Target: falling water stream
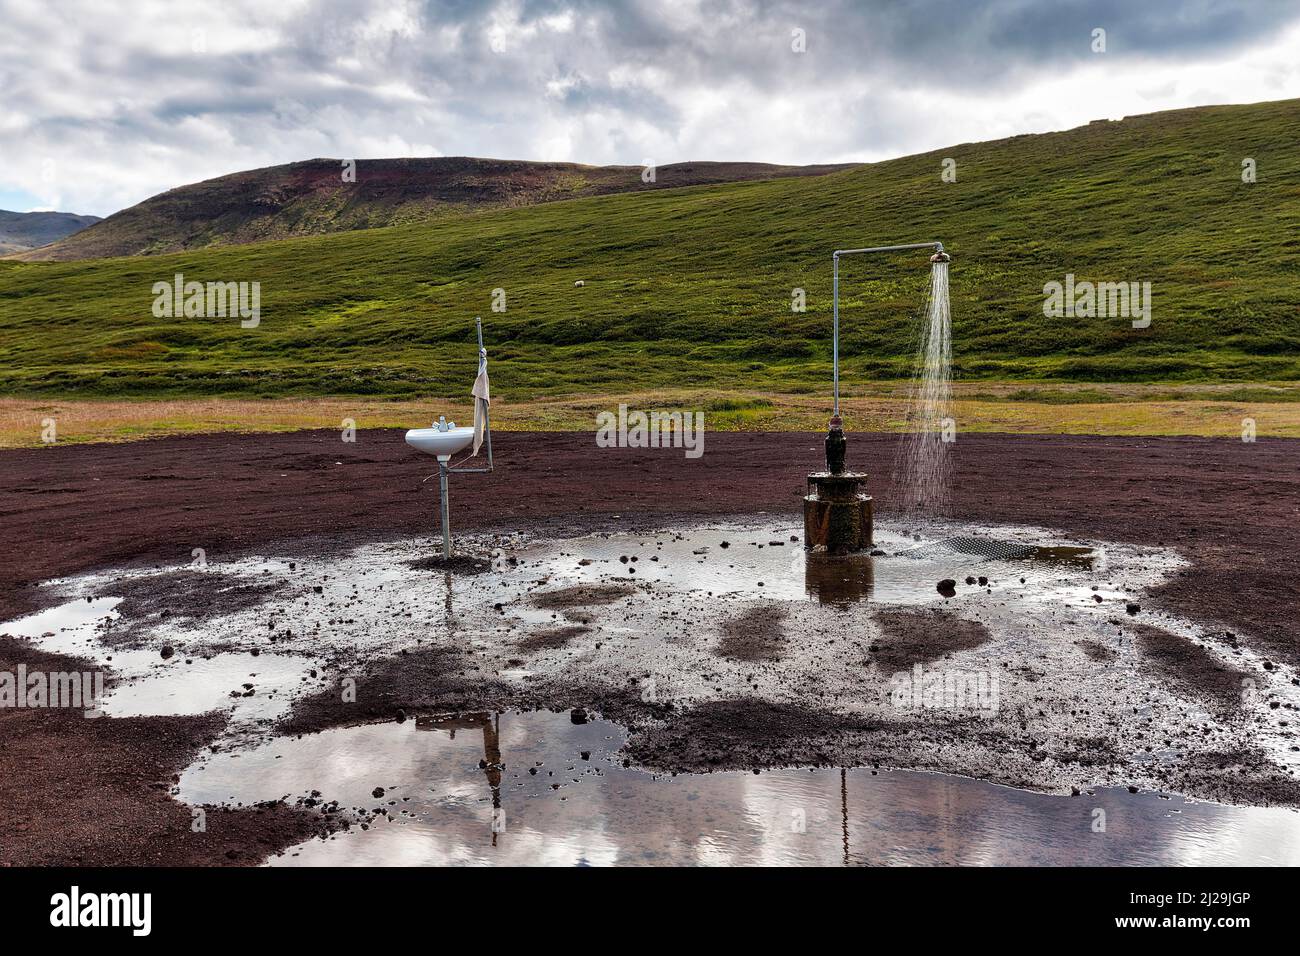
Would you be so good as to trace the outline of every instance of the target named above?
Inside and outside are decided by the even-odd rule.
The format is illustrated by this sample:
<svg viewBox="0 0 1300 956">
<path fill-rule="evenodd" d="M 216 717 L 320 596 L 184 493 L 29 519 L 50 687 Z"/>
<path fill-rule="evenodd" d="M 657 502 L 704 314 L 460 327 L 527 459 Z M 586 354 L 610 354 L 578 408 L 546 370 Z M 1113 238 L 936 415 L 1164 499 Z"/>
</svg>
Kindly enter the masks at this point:
<svg viewBox="0 0 1300 956">
<path fill-rule="evenodd" d="M 902 510 L 908 513 L 941 514 L 948 504 L 950 469 L 949 447 L 953 438 L 951 411 L 951 332 L 947 261 L 932 262 L 931 284 L 917 338 L 916 360 L 909 400 L 907 432 L 900 446 L 895 468 Z"/>
</svg>

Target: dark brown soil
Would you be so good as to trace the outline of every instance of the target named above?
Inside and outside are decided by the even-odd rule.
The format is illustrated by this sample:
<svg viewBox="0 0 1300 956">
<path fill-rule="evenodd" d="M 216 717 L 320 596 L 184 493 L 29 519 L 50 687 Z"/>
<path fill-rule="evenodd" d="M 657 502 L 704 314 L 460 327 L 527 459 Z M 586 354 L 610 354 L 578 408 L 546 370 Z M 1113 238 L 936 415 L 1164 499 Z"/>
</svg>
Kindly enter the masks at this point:
<svg viewBox="0 0 1300 956">
<path fill-rule="evenodd" d="M 1127 630 L 1134 634 L 1140 649 L 1149 661 L 1165 679 L 1178 685 L 1223 712 L 1231 712 L 1239 707 L 1243 696 L 1243 687 L 1253 685 L 1250 675 L 1244 671 L 1223 666 L 1210 652 L 1189 638 L 1146 624 L 1130 624 Z"/>
<path fill-rule="evenodd" d="M 1118 652 L 1112 648 L 1093 640 L 1081 640 L 1079 645 L 1088 658 L 1096 662 L 1105 663 L 1115 660 L 1118 656 Z"/>
<path fill-rule="evenodd" d="M 112 581 L 103 590 L 104 595 L 124 598 L 118 608 L 122 616 L 118 622 L 111 622 L 105 629 L 103 638 L 106 643 L 128 646 L 142 625 L 168 618 L 193 624 L 215 616 L 227 614 L 258 606 L 273 598 L 284 582 L 272 581 L 259 585 L 214 586 L 211 578 L 196 568 Z"/>
<path fill-rule="evenodd" d="M 636 763 L 669 772 L 705 767 L 718 770 L 749 769 L 807 761 L 806 754 L 814 754 L 813 764 L 830 765 L 847 752 L 851 740 L 875 740 L 878 746 L 888 748 L 887 739 L 898 734 L 899 726 L 879 719 L 846 719 L 840 715 L 755 701 L 741 700 L 709 703 L 691 709 L 668 726 L 647 728 L 629 739 L 628 752 Z M 858 763 L 866 766 L 880 758 L 881 750 L 864 753 Z"/>
<path fill-rule="evenodd" d="M 779 659 L 782 647 L 786 639 L 784 623 L 786 610 L 778 606 L 760 607 L 751 608 L 731 619 L 724 625 L 722 637 L 716 653 L 722 657 L 746 661 L 771 661 Z"/>
<path fill-rule="evenodd" d="M 553 650 L 565 647 L 575 638 L 590 631 L 588 627 L 576 625 L 540 629 L 532 632 L 518 642 L 519 649 L 527 651 Z"/>
<path fill-rule="evenodd" d="M 885 670 L 895 672 L 907 670 L 915 664 L 925 664 L 958 651 L 976 648 L 988 642 L 992 636 L 983 624 L 960 618 L 946 611 L 930 609 L 881 612 L 876 618 L 885 633 L 878 646 L 872 647 L 872 660 Z"/>
<path fill-rule="evenodd" d="M 266 552 L 323 554 L 377 538 L 429 532 L 432 502 L 427 463 L 405 446 L 400 431 L 366 432 L 346 445 L 333 430 L 279 435 L 219 435 L 172 438 L 120 445 L 74 445 L 0 453 L 0 621 L 42 605 L 41 580 L 128 563 L 177 569 L 201 546 L 210 561 Z M 1142 615 L 1160 607 L 1238 634 L 1272 659 L 1300 665 L 1294 619 L 1300 596 L 1293 558 L 1300 549 L 1300 442 L 970 435 L 956 450 L 955 518 L 1040 524 L 1071 535 L 1175 547 L 1193 562 L 1187 571 L 1144 599 Z M 188 809 L 169 798 L 166 782 L 220 731 L 218 718 L 86 718 L 56 712 L 0 712 L 0 862 L 246 862 L 301 839 L 314 823 L 284 809 L 210 815 L 207 835 L 190 834 Z M 557 536 L 600 528 L 651 526 L 696 516 L 797 513 L 805 473 L 821 467 L 821 435 L 712 434 L 707 455 L 693 461 L 651 450 L 599 450 L 586 433 L 538 437 L 497 434 L 497 473 L 464 478 L 475 492 L 455 496 L 454 526 L 461 529 L 527 529 Z M 941 741 L 894 740 L 878 726 L 851 728 L 822 715 L 712 705 L 639 736 L 637 757 L 650 766 L 778 764 L 789 735 L 824 741 L 838 759 L 887 759 L 890 747 L 908 747 L 914 767 Z M 385 719 L 412 702 L 443 711 L 527 704 L 519 694 L 434 648 L 372 664 L 358 685 L 357 719 Z M 880 514 L 889 512 L 894 436 L 850 435 L 849 464 L 870 473 Z M 566 704 L 589 707 L 633 724 L 654 705 L 596 688 Z M 284 730 L 305 731 L 338 723 L 336 693 L 301 702 Z M 1198 664 L 1192 651 L 1146 646 L 1142 649 L 1192 681 Z M 1214 767 L 1231 793 L 1235 762 L 1257 763 L 1250 755 L 1225 756 Z M 1029 753 L 1035 744 L 1027 740 L 986 740 L 989 752 Z M 1203 689 L 1226 701 L 1226 676 L 1213 674 Z M 1117 756 L 1068 754 L 1082 766 Z"/>
<path fill-rule="evenodd" d="M 454 647 L 428 647 L 366 664 L 359 673 L 347 675 L 355 682 L 355 698 L 344 702 L 338 687 L 332 687 L 297 701 L 291 713 L 277 728 L 282 734 L 309 733 L 343 724 L 398 719 L 424 711 L 443 714 L 464 711 L 519 709 L 536 709 L 531 701 L 521 700 L 520 693 L 509 685 L 464 666 L 462 657 Z"/>
<path fill-rule="evenodd" d="M 459 576 L 471 576 L 491 571 L 491 562 L 485 559 L 470 556 L 454 555 L 449 560 L 440 554 L 407 562 L 407 566 L 415 570 L 422 570 L 449 573 Z"/>
<path fill-rule="evenodd" d="M 629 585 L 611 584 L 597 584 L 595 585 L 578 585 L 546 592 L 533 596 L 532 603 L 537 607 L 549 610 L 569 610 L 611 604 L 635 592 L 635 588 Z"/>
</svg>

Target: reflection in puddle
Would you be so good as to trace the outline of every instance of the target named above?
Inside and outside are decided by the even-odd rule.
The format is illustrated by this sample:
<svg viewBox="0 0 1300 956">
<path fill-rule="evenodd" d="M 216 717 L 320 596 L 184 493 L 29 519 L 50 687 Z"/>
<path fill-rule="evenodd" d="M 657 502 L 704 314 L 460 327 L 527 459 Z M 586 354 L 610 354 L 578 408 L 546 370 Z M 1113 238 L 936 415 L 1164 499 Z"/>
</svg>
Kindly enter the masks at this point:
<svg viewBox="0 0 1300 956">
<path fill-rule="evenodd" d="M 929 584 L 949 573 L 958 574 L 957 568 L 987 562 L 1010 578 L 1013 572 L 1034 577 L 1021 577 L 1019 581 L 1032 589 L 1048 584 L 1059 569 L 1095 570 L 1101 562 L 1101 555 L 1094 548 L 1068 545 L 1041 546 L 987 537 L 956 537 L 943 538 L 889 553 L 879 548 L 872 554 L 828 555 L 802 551 L 805 590 L 808 596 L 822 603 L 841 607 L 869 599 L 904 602 L 920 598 L 931 599 L 935 590 Z M 876 568 L 884 567 L 880 592 L 876 589 Z M 898 565 L 896 558 L 907 558 L 916 563 L 911 566 Z M 887 532 L 882 537 L 886 543 L 896 543 Z M 981 577 L 986 587 L 989 582 L 987 573 Z"/>
<path fill-rule="evenodd" d="M 868 555 L 856 555 L 834 556 L 807 554 L 805 558 L 804 580 L 805 590 L 808 596 L 824 604 L 843 606 L 867 599 L 871 596 L 874 584 L 874 558 Z"/>
<path fill-rule="evenodd" d="M 1228 807 L 1107 787 L 1075 797 L 1038 794 L 940 774 L 862 769 L 658 776 L 622 767 L 623 728 L 601 719 L 575 724 L 569 715 L 542 712 L 466 715 L 336 729 L 295 739 L 277 738 L 250 750 L 216 755 L 185 771 L 179 797 L 192 804 L 247 803 L 321 792 L 321 800 L 350 808 L 388 810 L 368 827 L 303 844 L 270 861 L 276 865 L 593 864 L 1161 864 L 1300 864 L 1300 815 L 1289 809 Z"/>
<path fill-rule="evenodd" d="M 1005 540 L 992 531 L 974 526 L 954 526 L 962 535 L 943 535 L 944 526 L 936 526 L 924 535 L 877 524 L 874 554 L 834 556 L 806 552 L 790 527 L 732 526 L 696 527 L 683 534 L 674 531 L 596 535 L 574 540 L 557 555 L 553 545 L 538 543 L 519 551 L 520 566 L 543 567 L 551 580 L 573 583 L 597 583 L 614 579 L 645 582 L 718 596 L 794 601 L 810 599 L 839 607 L 862 601 L 910 605 L 940 602 L 935 583 L 948 577 L 962 583 L 972 572 L 989 579 L 978 590 L 992 589 L 994 593 L 1013 590 L 1016 596 L 1057 598 L 1080 585 L 1079 571 L 1104 571 L 1108 567 L 1104 549 L 1050 542 L 1042 545 L 1022 543 L 1049 539 L 1052 533 L 1037 529 L 1018 529 L 1024 540 Z M 1166 554 L 1144 553 L 1146 575 L 1157 574 L 1173 563 Z M 579 563 L 570 559 L 574 552 L 583 558 Z"/>
</svg>

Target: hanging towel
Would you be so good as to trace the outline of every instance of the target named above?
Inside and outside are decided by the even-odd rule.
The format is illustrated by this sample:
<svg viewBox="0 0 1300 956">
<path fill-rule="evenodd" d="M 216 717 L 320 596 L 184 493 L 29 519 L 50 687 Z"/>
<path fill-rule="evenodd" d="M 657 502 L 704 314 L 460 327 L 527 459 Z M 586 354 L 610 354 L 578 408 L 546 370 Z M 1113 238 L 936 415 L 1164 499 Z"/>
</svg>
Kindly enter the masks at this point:
<svg viewBox="0 0 1300 956">
<path fill-rule="evenodd" d="M 480 348 L 479 357 L 480 361 L 478 373 L 472 389 L 472 394 L 474 398 L 474 420 L 473 424 L 474 432 L 472 457 L 477 455 L 483 442 L 485 429 L 487 424 L 490 401 L 488 376 L 487 371 L 487 354 L 486 349 Z"/>
</svg>

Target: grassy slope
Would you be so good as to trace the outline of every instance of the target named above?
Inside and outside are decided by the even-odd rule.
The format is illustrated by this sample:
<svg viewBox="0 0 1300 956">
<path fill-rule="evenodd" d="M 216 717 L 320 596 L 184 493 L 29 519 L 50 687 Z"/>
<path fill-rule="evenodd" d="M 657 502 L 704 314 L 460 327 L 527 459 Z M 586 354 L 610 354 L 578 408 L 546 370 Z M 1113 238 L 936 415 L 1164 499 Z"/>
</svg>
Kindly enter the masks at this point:
<svg viewBox="0 0 1300 956">
<path fill-rule="evenodd" d="M 823 177 L 599 197 L 471 216 L 456 221 L 156 257 L 72 263 L 0 263 L 0 392 L 75 395 L 461 394 L 473 373 L 472 318 L 482 313 L 493 352 L 496 387 L 514 397 L 695 387 L 820 391 L 829 375 L 830 249 L 867 244 L 942 239 L 951 251 L 956 376 L 1099 380 L 1300 379 L 1300 101 L 1155 114 L 1061 133 L 960 146 Z M 845 379 L 850 382 L 905 373 L 912 322 L 928 276 L 923 254 L 846 261 L 843 273 Z M 1048 319 L 1041 312 L 1043 284 L 1069 271 L 1081 279 L 1150 280 L 1155 291 L 1152 327 L 1135 331 L 1126 319 Z M 190 279 L 261 281 L 262 327 L 243 331 L 235 319 L 153 319 L 151 284 L 180 270 Z M 1247 155 L 1259 161 L 1259 182 L 1242 185 L 1239 162 Z M 958 161 L 958 183 L 940 182 L 940 160 L 949 155 Z M 808 289 L 808 312 L 789 311 L 793 287 Z M 491 291 L 507 290 L 508 312 L 490 312 Z"/>
</svg>

